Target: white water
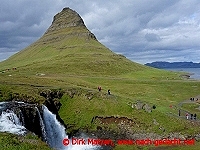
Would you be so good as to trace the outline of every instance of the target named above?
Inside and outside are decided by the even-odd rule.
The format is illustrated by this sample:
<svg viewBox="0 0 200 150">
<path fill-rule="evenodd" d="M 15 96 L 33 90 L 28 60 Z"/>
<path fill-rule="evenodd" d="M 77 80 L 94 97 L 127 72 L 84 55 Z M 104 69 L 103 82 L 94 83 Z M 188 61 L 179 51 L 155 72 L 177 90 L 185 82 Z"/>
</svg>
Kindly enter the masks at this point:
<svg viewBox="0 0 200 150">
<path fill-rule="evenodd" d="M 85 144 L 87 145 L 72 145 L 71 142 L 72 143 L 70 139 L 70 144 L 67 146 L 64 146 L 63 143 L 63 139 L 67 138 L 68 140 L 68 136 L 66 135 L 64 126 L 61 125 L 56 118 L 56 115 L 52 114 L 45 105 L 44 107 L 43 105 L 43 119 L 45 127 L 47 143 L 49 144 L 49 146 L 58 150 L 95 150 L 99 147 Z M 86 137 L 81 137 L 84 138 L 86 139 Z"/>
<path fill-rule="evenodd" d="M 39 116 L 40 121 L 39 119 L 40 123 L 40 124 L 43 136 L 43 140 L 46 142 L 47 142 L 47 138 L 46 140 L 47 135 L 45 130 L 45 126 L 43 120 L 39 111 L 37 107 L 35 107 L 36 110 Z"/>
<path fill-rule="evenodd" d="M 21 125 L 25 126 L 25 122 L 23 114 L 21 110 L 20 110 L 19 114 L 20 116 L 21 122 L 22 120 Z"/>
<path fill-rule="evenodd" d="M 43 106 L 43 114 L 45 129 L 47 138 L 47 142 L 50 146 L 51 147 L 60 150 L 94 150 L 98 149 L 98 146 L 87 145 L 72 145 L 70 139 L 70 144 L 68 146 L 64 146 L 63 143 L 63 139 L 68 137 L 65 132 L 65 128 L 60 124 L 56 118 L 56 115 L 52 114 L 47 108 L 46 106 Z M 81 137 L 84 138 L 87 140 L 87 137 Z"/>
<path fill-rule="evenodd" d="M 46 106 L 43 106 L 43 119 L 45 127 L 47 143 L 48 143 L 50 147 L 58 149 L 64 149 L 65 147 L 62 143 L 62 142 L 64 138 L 68 138 L 68 137 L 65 133 L 65 128 L 57 121 L 56 116 L 57 115 L 52 114 L 47 108 Z"/>
<path fill-rule="evenodd" d="M 96 150 L 100 147 L 98 146 L 87 145 L 87 142 L 86 145 L 72 145 L 72 142 L 70 138 L 70 143 L 68 146 L 64 146 L 63 143 L 63 139 L 67 138 L 68 140 L 68 136 L 66 134 L 64 126 L 62 126 L 56 118 L 56 115 L 52 114 L 45 105 L 44 107 L 43 105 L 43 115 L 42 117 L 37 107 L 35 107 L 37 112 L 39 116 L 41 129 L 42 130 L 43 138 L 48 144 L 51 148 L 53 148 L 57 150 Z M 8 110 L 2 112 L 0 116 L 0 132 L 7 132 L 20 135 L 24 135 L 25 134 L 27 130 L 26 129 L 23 125 L 24 125 L 24 118 L 22 112 L 19 113 L 22 120 L 22 122 L 20 122 L 20 120 L 15 113 L 11 110 L 6 109 Z M 4 107 L 3 102 L 0 102 L 0 111 L 2 107 L 3 109 Z M 86 140 L 86 142 L 88 137 L 84 135 L 83 135 L 80 137 Z M 81 138 L 76 138 L 79 139 Z"/>
<path fill-rule="evenodd" d="M 7 112 L 3 111 L 0 117 L 0 132 L 7 132 L 15 134 L 22 135 L 26 133 L 26 129 L 21 123 L 19 119 L 13 111 L 7 110 Z"/>
</svg>

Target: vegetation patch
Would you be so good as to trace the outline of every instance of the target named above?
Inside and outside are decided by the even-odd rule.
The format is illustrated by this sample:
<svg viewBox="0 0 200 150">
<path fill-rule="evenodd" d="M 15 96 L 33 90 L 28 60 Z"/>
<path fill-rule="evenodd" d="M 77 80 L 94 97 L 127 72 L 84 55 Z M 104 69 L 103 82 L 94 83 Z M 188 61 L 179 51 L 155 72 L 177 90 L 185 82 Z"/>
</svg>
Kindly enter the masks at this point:
<svg viewBox="0 0 200 150">
<path fill-rule="evenodd" d="M 0 133 L 0 149 L 5 150 L 11 150 L 9 149 L 16 150 L 25 150 L 29 149 L 42 150 L 50 150 L 50 149 L 47 144 L 42 141 L 36 136 L 30 133 L 25 136 L 19 136 L 7 133 Z"/>
</svg>

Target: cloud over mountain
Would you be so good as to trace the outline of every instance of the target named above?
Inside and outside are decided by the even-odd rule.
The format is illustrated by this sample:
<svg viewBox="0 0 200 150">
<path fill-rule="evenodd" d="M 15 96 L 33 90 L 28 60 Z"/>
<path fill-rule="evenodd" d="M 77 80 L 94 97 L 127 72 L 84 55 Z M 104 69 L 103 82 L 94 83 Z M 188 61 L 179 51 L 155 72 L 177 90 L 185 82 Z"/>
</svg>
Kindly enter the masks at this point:
<svg viewBox="0 0 200 150">
<path fill-rule="evenodd" d="M 200 35 L 200 10 L 200 1 L 196 0 L 161 0 L 145 0 L 141 1 L 137 0 L 133 1 L 129 0 L 124 1 L 120 0 L 115 0 L 105 1 L 107 0 L 95 1 L 92 0 L 84 1 L 55 0 L 45 1 L 34 0 L 36 1 L 26 0 L 17 1 L 11 0 L 1 2 L 0 9 L 1 16 L 0 17 L 0 52 L 1 56 L 0 59 L 4 59 L 13 52 L 20 50 L 36 40 L 42 35 L 52 21 L 52 16 L 61 10 L 65 7 L 69 7 L 77 11 L 83 19 L 86 25 L 96 36 L 98 40 L 111 49 L 116 52 L 124 54 L 129 58 L 140 63 L 163 60 L 168 61 L 190 61 L 198 62 L 200 58 L 200 38 L 197 36 Z"/>
</svg>

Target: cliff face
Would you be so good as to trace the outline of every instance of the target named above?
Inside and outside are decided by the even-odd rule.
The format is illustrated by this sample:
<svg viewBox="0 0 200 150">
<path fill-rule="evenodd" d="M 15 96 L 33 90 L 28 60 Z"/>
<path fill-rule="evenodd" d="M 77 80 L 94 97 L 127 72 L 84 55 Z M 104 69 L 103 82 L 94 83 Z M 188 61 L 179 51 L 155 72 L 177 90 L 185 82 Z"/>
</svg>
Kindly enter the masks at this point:
<svg viewBox="0 0 200 150">
<path fill-rule="evenodd" d="M 54 16 L 52 24 L 49 28 L 46 33 L 47 33 L 60 30 L 61 29 L 63 29 L 71 27 L 83 27 L 87 28 L 86 27 L 82 19 L 78 13 L 69 8 L 64 8 L 62 11 Z"/>
<path fill-rule="evenodd" d="M 66 127 L 66 125 L 65 125 L 63 120 L 60 117 L 58 113 L 59 110 L 62 105 L 63 104 L 61 104 L 59 99 L 63 96 L 63 93 L 60 91 L 45 90 L 45 91 L 40 92 L 40 96 L 42 96 L 46 99 L 45 103 L 44 103 L 51 112 L 56 115 L 57 120 L 61 123 Z"/>
<path fill-rule="evenodd" d="M 95 35 L 88 30 L 85 25 L 83 20 L 77 12 L 69 8 L 64 8 L 63 10 L 54 16 L 53 21 L 50 27 L 48 28 L 43 37 L 49 36 L 54 34 L 58 35 L 57 37 L 57 41 L 58 39 L 60 40 L 70 38 L 73 36 L 80 37 L 84 37 L 87 39 L 92 39 L 96 40 L 96 39 Z M 44 42 L 50 41 L 48 40 L 50 39 L 46 40 L 43 39 L 43 43 Z M 53 41 L 55 41 L 56 37 L 54 35 Z"/>
</svg>

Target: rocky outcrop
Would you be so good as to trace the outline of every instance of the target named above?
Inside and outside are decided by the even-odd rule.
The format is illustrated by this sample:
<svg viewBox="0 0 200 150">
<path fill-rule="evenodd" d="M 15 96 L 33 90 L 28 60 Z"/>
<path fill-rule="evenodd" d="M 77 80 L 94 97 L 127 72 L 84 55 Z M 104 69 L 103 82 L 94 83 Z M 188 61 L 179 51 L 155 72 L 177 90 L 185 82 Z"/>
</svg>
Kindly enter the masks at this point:
<svg viewBox="0 0 200 150">
<path fill-rule="evenodd" d="M 59 90 L 45 90 L 41 92 L 40 91 L 40 96 L 43 96 L 46 100 L 44 104 L 48 107 L 49 110 L 55 114 L 58 112 L 62 104 L 60 103 L 59 99 L 63 96 L 63 92 L 62 92 Z"/>
<path fill-rule="evenodd" d="M 59 13 L 54 16 L 52 24 L 47 31 L 48 32 L 49 32 L 53 31 L 67 28 L 72 27 L 78 27 L 76 26 L 82 27 L 80 26 L 85 27 L 84 23 L 82 19 L 79 14 L 75 11 L 67 7 L 68 8 L 65 8 Z"/>
<path fill-rule="evenodd" d="M 46 100 L 44 104 L 52 113 L 56 115 L 57 120 L 61 123 L 66 127 L 66 125 L 65 125 L 63 120 L 61 118 L 58 113 L 59 110 L 62 105 L 63 104 L 61 104 L 59 99 L 63 96 L 63 92 L 59 90 L 45 90 L 40 92 L 40 96 L 43 96 Z"/>
<path fill-rule="evenodd" d="M 43 40 L 43 42 L 51 42 L 49 41 L 55 42 L 64 39 L 74 37 L 74 36 L 79 37 L 86 37 L 87 40 L 92 39 L 97 40 L 94 34 L 89 31 L 86 27 L 83 20 L 77 12 L 67 7 L 68 8 L 65 8 L 59 13 L 54 16 L 53 21 L 51 25 L 47 30 L 44 35 L 44 37 L 46 37 L 46 35 L 50 35 L 55 32 L 57 32 L 61 30 L 64 31 L 66 30 L 68 32 L 64 32 L 61 34 L 55 35 L 51 38 L 52 37 L 45 38 Z M 71 29 L 73 30 L 74 29 L 73 33 L 71 30 Z"/>
<path fill-rule="evenodd" d="M 131 102 L 127 104 L 129 105 L 133 108 L 138 109 L 136 110 L 141 110 L 142 109 L 149 113 L 153 111 L 151 110 L 156 108 L 155 104 L 154 106 L 151 106 L 145 102 L 144 102 L 138 100 L 137 102 L 133 103 L 132 104 Z"/>
<path fill-rule="evenodd" d="M 38 102 L 37 101 L 35 97 L 25 94 L 13 93 L 12 92 L 12 96 L 11 100 L 14 101 L 21 101 L 34 104 Z"/>
<path fill-rule="evenodd" d="M 153 125 L 158 126 L 156 127 L 160 130 L 159 132 L 161 133 L 156 133 L 149 131 L 151 132 L 144 130 L 133 130 L 133 127 L 140 127 L 140 126 L 142 123 L 137 120 L 129 119 L 131 118 L 124 117 L 106 116 L 108 117 L 94 116 L 91 122 L 92 123 L 97 125 L 96 131 L 92 131 L 88 130 L 86 131 L 102 139 L 111 139 L 115 141 L 119 139 L 130 139 L 134 140 L 149 139 L 153 140 L 162 139 L 178 139 L 182 140 L 191 139 L 199 140 L 200 139 L 200 135 L 199 134 L 193 135 L 183 134 L 180 132 L 173 132 L 169 133 L 165 132 L 165 129 L 158 123 L 156 119 L 153 119 Z M 111 125 L 111 124 L 116 126 L 117 128 L 118 129 L 113 129 L 108 127 L 107 125 Z"/>
</svg>

